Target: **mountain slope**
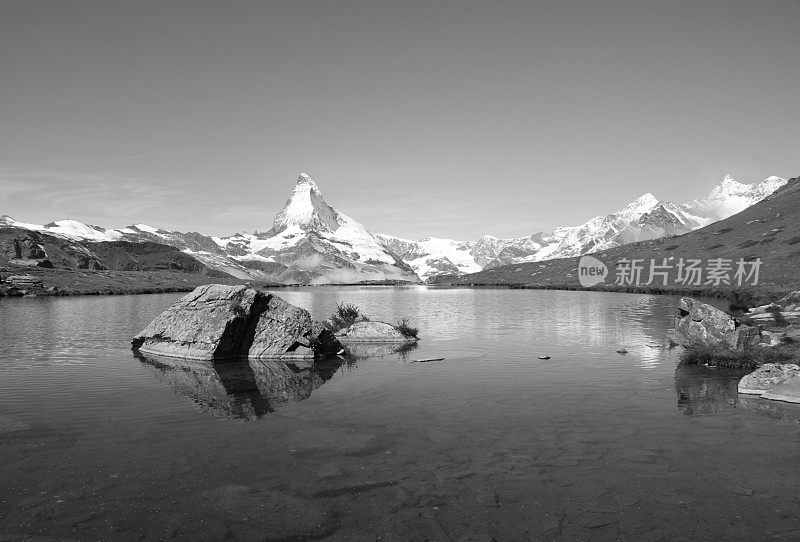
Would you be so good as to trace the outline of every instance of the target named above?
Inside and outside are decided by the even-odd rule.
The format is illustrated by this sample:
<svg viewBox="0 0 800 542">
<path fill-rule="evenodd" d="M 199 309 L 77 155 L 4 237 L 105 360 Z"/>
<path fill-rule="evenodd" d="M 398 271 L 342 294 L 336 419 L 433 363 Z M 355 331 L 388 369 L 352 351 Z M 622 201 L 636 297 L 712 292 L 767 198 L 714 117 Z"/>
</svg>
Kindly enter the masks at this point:
<svg viewBox="0 0 800 542">
<path fill-rule="evenodd" d="M 77 244 L 108 242 L 127 242 L 129 247 L 139 243 L 152 243 L 175 248 L 207 267 L 235 277 L 244 279 L 255 278 L 262 278 L 258 273 L 254 273 L 231 258 L 210 238 L 195 232 L 183 233 L 154 228 L 143 224 L 134 225 L 119 229 L 108 229 L 98 226 L 85 224 L 74 220 L 61 220 L 42 225 L 19 222 L 7 215 L 1 215 L 0 220 L 0 230 L 14 228 L 51 236 L 64 242 Z"/>
<path fill-rule="evenodd" d="M 441 239 L 429 243 L 430 237 L 416 242 L 385 235 L 377 235 L 384 245 L 394 251 L 410 264 L 420 277 L 426 280 L 441 274 L 447 275 L 473 272 L 477 269 L 489 269 L 503 265 L 573 256 L 604 250 L 629 243 L 689 232 L 736 213 L 755 203 L 785 184 L 787 180 L 777 177 L 770 177 L 762 182 L 750 185 L 739 183 L 728 176 L 705 197 L 681 204 L 663 201 L 648 193 L 639 197 L 617 212 L 593 218 L 578 226 L 557 228 L 552 232 L 510 239 L 501 239 L 491 236 L 484 236 L 475 243 Z"/>
<path fill-rule="evenodd" d="M 743 260 L 749 265 L 757 260 L 761 261 L 758 283 L 753 288 L 752 281 L 745 281 L 743 286 L 762 291 L 780 292 L 800 289 L 800 278 L 796 271 L 800 262 L 800 176 L 790 180 L 762 200 L 734 215 L 685 234 L 634 243 L 599 251 L 592 254 L 608 266 L 610 274 L 604 285 L 614 284 L 618 270 L 629 264 L 625 260 L 643 260 L 642 282 L 649 280 L 650 259 L 669 267 L 666 278 L 658 276 L 652 284 L 639 286 L 667 290 L 728 290 L 739 287 L 733 279 L 730 284 L 710 282 L 707 271 L 710 260 L 720 259 L 729 260 L 735 271 L 737 261 Z M 441 277 L 433 281 L 445 284 L 495 285 L 499 284 L 579 288 L 578 271 L 578 257 L 573 257 L 507 265 L 486 269 L 478 273 L 456 277 Z M 701 260 L 704 271 L 700 284 L 686 284 L 678 279 L 678 264 L 682 258 Z M 619 286 L 635 288 L 633 284 L 624 284 Z M 728 277 L 734 279 L 734 271 Z"/>
<path fill-rule="evenodd" d="M 221 277 L 229 277 L 224 273 L 210 268 L 174 247 L 152 242 L 104 241 L 76 241 L 67 237 L 6 225 L 0 228 L 0 262 L 16 266 L 84 270 L 147 271 L 169 271 Z"/>
</svg>

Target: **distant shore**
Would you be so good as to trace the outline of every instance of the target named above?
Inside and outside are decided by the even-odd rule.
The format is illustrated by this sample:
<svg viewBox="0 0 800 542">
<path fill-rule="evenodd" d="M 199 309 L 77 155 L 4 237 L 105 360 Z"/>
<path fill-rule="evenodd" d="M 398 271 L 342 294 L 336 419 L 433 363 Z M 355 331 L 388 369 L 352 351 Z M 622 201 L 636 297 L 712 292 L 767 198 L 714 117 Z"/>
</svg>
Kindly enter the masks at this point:
<svg viewBox="0 0 800 542">
<path fill-rule="evenodd" d="M 40 297 L 98 295 L 130 295 L 189 292 L 202 285 L 213 283 L 232 285 L 247 284 L 257 288 L 268 289 L 308 286 L 301 284 L 282 284 L 249 279 L 240 279 L 220 274 L 210 275 L 187 273 L 163 270 L 151 271 L 71 270 L 21 266 L 0 266 L 0 276 L 4 280 L 12 276 L 29 275 L 41 279 L 41 287 L 15 286 L 5 282 L 0 282 L 0 297 Z M 415 284 L 402 281 L 360 281 L 346 286 L 394 286 Z M 322 284 L 317 286 L 343 286 L 339 284 Z"/>
<path fill-rule="evenodd" d="M 97 295 L 130 295 L 190 292 L 199 286 L 211 283 L 230 284 L 249 284 L 255 288 L 272 289 L 312 286 L 311 285 L 270 283 L 251 280 L 165 271 L 106 271 L 23 268 L 0 272 L 3 278 L 13 275 L 29 274 L 42 279 L 42 287 L 25 289 L 0 283 L 0 297 L 41 297 Z M 442 282 L 433 284 L 420 284 L 431 288 L 506 289 L 582 291 L 655 295 L 679 295 L 696 297 L 727 298 L 734 292 L 730 289 L 698 289 L 655 287 L 634 287 L 609 284 L 590 288 L 569 284 L 503 284 L 477 283 L 471 284 Z M 313 287 L 370 286 L 414 286 L 414 283 L 395 281 L 363 281 L 349 284 L 320 284 Z M 771 301 L 789 292 L 754 289 L 750 290 L 756 300 Z"/>
</svg>

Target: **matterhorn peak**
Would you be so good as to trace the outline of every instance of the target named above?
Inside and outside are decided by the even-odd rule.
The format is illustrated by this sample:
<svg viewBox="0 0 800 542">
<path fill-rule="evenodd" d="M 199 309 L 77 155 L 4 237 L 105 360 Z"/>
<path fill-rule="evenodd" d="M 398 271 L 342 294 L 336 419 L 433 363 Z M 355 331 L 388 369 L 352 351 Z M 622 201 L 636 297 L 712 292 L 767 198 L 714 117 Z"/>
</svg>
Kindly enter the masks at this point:
<svg viewBox="0 0 800 542">
<path fill-rule="evenodd" d="M 321 194 L 319 188 L 315 182 L 308 174 L 301 172 L 298 177 L 296 183 L 295 190 L 299 187 L 303 187 L 303 189 L 309 189 L 316 192 Z"/>
<path fill-rule="evenodd" d="M 303 230 L 319 230 L 331 232 L 339 228 L 338 213 L 326 203 L 319 188 L 312 178 L 305 173 L 300 173 L 295 184 L 292 194 L 282 209 L 275 217 L 272 230 L 273 234 L 280 232 L 290 227 L 296 227 Z"/>
</svg>

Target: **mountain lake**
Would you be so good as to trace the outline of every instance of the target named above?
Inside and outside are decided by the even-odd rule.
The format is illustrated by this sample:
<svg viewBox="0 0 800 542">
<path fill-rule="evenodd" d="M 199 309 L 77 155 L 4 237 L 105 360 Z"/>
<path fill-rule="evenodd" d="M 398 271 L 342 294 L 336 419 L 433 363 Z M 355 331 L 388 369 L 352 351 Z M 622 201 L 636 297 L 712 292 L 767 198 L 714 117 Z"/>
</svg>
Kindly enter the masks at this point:
<svg viewBox="0 0 800 542">
<path fill-rule="evenodd" d="M 444 541 L 569 540 L 800 540 L 800 407 L 737 395 L 738 373 L 678 365 L 679 348 L 667 348 L 667 337 L 674 324 L 677 297 L 574 291 L 351 286 L 277 289 L 274 293 L 324 319 L 343 301 L 353 303 L 372 319 L 394 322 L 406 316 L 421 332 L 416 349 L 375 348 L 313 366 L 294 363 L 290 380 L 274 361 L 168 362 L 135 358 L 129 339 L 182 294 L 0 300 L 0 540 L 440 540 Z M 442 357 L 442 361 L 418 363 L 413 360 Z"/>
</svg>

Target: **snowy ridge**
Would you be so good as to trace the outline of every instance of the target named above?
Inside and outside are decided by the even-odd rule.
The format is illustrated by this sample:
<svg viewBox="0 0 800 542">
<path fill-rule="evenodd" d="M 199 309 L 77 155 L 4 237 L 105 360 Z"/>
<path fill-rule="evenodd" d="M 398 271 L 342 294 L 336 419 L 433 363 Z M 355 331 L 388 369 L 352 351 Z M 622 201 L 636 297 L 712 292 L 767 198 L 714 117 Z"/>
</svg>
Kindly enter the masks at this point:
<svg viewBox="0 0 800 542">
<path fill-rule="evenodd" d="M 435 275 L 471 273 L 467 269 L 485 269 L 509 264 L 576 256 L 638 241 L 685 233 L 737 213 L 766 197 L 788 181 L 779 177 L 770 177 L 758 184 L 741 184 L 727 174 L 722 182 L 705 197 L 681 204 L 658 200 L 653 194 L 647 193 L 637 198 L 615 213 L 595 217 L 578 226 L 556 228 L 550 233 L 537 233 L 527 237 L 504 239 L 486 235 L 475 241 L 438 240 L 432 244 L 429 237 L 419 241 L 411 241 L 387 235 L 378 235 L 382 243 L 405 259 L 422 279 L 427 279 Z"/>
</svg>

